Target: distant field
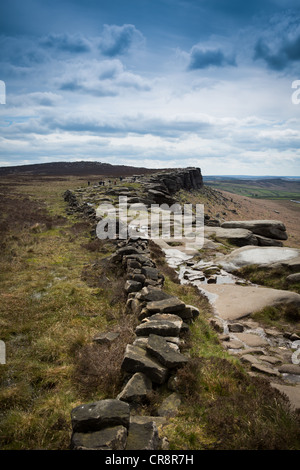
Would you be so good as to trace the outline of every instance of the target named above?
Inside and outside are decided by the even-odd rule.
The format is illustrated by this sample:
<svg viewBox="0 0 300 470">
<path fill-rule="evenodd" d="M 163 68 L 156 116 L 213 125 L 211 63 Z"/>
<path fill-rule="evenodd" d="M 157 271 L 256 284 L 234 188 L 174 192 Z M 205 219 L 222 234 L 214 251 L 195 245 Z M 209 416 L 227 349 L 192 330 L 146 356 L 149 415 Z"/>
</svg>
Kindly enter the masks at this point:
<svg viewBox="0 0 300 470">
<path fill-rule="evenodd" d="M 300 201 L 300 182 L 287 180 L 278 178 L 279 179 L 261 179 L 257 180 L 229 179 L 219 179 L 205 180 L 205 185 L 211 186 L 215 189 L 227 191 L 236 194 L 252 198 L 260 199 L 287 200 L 296 200 Z"/>
</svg>

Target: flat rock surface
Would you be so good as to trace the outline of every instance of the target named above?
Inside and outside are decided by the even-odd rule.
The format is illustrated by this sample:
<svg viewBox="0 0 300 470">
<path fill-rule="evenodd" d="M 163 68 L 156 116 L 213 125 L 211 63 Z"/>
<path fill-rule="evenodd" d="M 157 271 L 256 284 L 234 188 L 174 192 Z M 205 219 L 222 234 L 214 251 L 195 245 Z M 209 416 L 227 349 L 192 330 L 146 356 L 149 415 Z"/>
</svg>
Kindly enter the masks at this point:
<svg viewBox="0 0 300 470">
<path fill-rule="evenodd" d="M 268 345 L 268 342 L 262 337 L 256 334 L 248 333 L 235 333 L 235 337 L 239 340 L 247 345 L 247 346 L 252 347 L 259 347 Z"/>
<path fill-rule="evenodd" d="M 201 291 L 207 294 L 208 297 L 211 301 L 218 315 L 225 320 L 237 320 L 250 315 L 255 312 L 259 311 L 265 307 L 283 304 L 293 303 L 300 305 L 300 295 L 296 293 L 284 290 L 279 290 L 270 288 L 250 286 L 243 286 L 231 284 L 224 284 L 220 285 L 214 284 L 209 284 L 207 285 L 201 285 Z"/>
<path fill-rule="evenodd" d="M 228 272 L 250 264 L 264 265 L 268 265 L 279 262 L 291 261 L 298 258 L 300 254 L 299 250 L 294 248 L 280 247 L 259 247 L 247 246 L 235 250 L 218 261 Z"/>
</svg>

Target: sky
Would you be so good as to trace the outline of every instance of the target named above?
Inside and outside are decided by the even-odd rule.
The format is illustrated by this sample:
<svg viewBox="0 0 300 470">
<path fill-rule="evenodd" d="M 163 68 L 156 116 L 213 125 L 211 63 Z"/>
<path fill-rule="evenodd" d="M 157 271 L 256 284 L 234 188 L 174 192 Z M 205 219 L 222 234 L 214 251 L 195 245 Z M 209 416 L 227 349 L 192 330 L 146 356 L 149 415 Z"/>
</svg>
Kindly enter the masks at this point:
<svg viewBox="0 0 300 470">
<path fill-rule="evenodd" d="M 300 0 L 84 0 L 3 0 L 0 8 L 0 166 L 6 166 L 65 161 L 92 161 L 152 168 L 200 167 L 203 175 L 251 175 L 300 176 Z"/>
</svg>

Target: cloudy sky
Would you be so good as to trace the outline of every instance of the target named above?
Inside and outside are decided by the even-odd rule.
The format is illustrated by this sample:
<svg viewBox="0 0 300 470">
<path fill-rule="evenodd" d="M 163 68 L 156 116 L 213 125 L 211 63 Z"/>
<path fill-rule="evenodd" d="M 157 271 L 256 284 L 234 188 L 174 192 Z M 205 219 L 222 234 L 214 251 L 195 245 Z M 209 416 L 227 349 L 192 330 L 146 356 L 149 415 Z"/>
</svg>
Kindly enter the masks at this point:
<svg viewBox="0 0 300 470">
<path fill-rule="evenodd" d="M 288 175 L 300 177 L 300 86 L 300 30 L 300 0 L 80 0 L 9 0 L 0 3 L 0 79 L 6 84 L 6 104 L 0 104 L 0 166 L 83 160 L 157 168 L 199 166 L 204 174 Z"/>
</svg>

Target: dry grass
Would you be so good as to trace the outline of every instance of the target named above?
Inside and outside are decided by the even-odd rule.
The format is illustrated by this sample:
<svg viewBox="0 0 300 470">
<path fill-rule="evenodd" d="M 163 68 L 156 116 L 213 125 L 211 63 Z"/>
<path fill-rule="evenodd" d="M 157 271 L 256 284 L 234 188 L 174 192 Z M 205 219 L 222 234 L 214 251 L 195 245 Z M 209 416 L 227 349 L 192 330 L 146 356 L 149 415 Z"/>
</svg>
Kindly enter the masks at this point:
<svg viewBox="0 0 300 470">
<path fill-rule="evenodd" d="M 90 226 L 71 216 L 66 217 L 65 206 L 62 195 L 66 189 L 80 186 L 79 178 L 43 179 L 33 180 L 29 178 L 22 178 L 18 181 L 8 178 L 0 182 L 0 190 L 3 196 L 1 207 L 1 242 L 0 277 L 1 281 L 0 300 L 0 322 L 1 338 L 6 344 L 6 365 L 0 366 L 0 449 L 68 449 L 71 431 L 70 410 L 88 397 L 88 392 L 83 393 L 74 381 L 74 373 L 78 352 L 89 344 L 95 334 L 115 326 L 118 322 L 123 300 L 116 272 L 113 278 L 116 284 L 110 283 L 110 289 L 103 289 L 99 286 L 89 286 L 82 275 L 86 266 L 92 267 L 110 252 L 109 246 L 94 250 L 89 234 Z"/>
<path fill-rule="evenodd" d="M 190 361 L 188 365 L 177 372 L 179 392 L 183 398 L 183 404 L 180 414 L 172 423 L 168 431 L 174 449 L 251 450 L 287 450 L 298 449 L 300 441 L 299 422 L 299 416 L 293 414 L 287 399 L 276 390 L 271 387 L 267 381 L 257 378 L 252 378 L 245 373 L 240 366 L 227 359 L 214 357 L 205 358 L 199 357 Z M 192 415 L 194 420 L 189 420 Z M 189 427 L 185 427 L 188 421 Z"/>
</svg>

